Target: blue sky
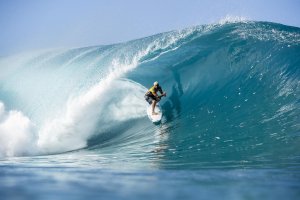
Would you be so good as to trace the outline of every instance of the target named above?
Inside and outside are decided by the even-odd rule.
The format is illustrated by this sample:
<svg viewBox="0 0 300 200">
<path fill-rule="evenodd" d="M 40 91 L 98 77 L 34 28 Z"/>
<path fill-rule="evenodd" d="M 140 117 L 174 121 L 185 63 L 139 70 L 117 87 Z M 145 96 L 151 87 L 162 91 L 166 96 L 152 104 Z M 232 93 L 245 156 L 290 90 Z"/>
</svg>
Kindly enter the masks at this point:
<svg viewBox="0 0 300 200">
<path fill-rule="evenodd" d="M 143 37 L 162 32 L 203 24 L 207 24 L 219 21 L 226 16 L 241 17 L 258 21 L 270 21 L 300 27 L 300 0 L 185 0 L 150 0 L 146 1 L 140 0 L 0 0 L 0 56 L 10 55 L 15 53 L 39 49 L 43 49 L 65 47 L 80 47 L 104 44 L 109 44 L 121 42 Z"/>
</svg>

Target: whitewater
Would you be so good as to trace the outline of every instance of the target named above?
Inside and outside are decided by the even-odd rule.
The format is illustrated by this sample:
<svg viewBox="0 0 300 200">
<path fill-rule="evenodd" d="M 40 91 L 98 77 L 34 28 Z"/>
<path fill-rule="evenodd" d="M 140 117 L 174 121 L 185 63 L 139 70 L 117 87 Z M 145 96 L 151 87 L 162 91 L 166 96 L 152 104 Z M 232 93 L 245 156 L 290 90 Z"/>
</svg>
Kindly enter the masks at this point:
<svg viewBox="0 0 300 200">
<path fill-rule="evenodd" d="M 224 198 L 229 199 L 297 199 L 300 194 L 300 36 L 300 28 L 268 22 L 256 22 L 243 20 L 225 21 L 216 24 L 204 25 L 162 33 L 124 43 L 69 49 L 55 49 L 24 53 L 0 59 L 0 194 L 6 199 L 20 198 L 31 199 L 66 197 L 76 199 L 88 198 L 153 199 L 161 198 L 170 199 Z M 152 124 L 147 117 L 144 94 L 154 81 L 158 81 L 168 96 L 160 102 L 164 115 L 160 125 Z"/>
</svg>

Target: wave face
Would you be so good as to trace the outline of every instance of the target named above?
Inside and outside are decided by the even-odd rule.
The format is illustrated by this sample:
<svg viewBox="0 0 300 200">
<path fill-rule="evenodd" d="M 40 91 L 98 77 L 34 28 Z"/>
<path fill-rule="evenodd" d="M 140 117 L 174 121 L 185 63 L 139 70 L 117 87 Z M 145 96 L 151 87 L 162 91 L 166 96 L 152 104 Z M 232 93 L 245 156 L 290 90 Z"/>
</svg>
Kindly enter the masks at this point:
<svg viewBox="0 0 300 200">
<path fill-rule="evenodd" d="M 164 33 L 120 44 L 74 49 L 52 50 L 26 54 L 0 59 L 0 156 L 18 156 L 63 153 L 77 149 L 130 160 L 155 163 L 164 168 L 178 168 L 253 166 L 288 166 L 299 165 L 300 155 L 300 29 L 267 22 L 246 22 L 245 21 L 199 26 L 178 31 Z M 167 93 L 167 97 L 161 103 L 164 114 L 162 124 L 158 126 L 152 125 L 147 118 L 143 96 L 146 91 L 157 79 Z"/>
</svg>

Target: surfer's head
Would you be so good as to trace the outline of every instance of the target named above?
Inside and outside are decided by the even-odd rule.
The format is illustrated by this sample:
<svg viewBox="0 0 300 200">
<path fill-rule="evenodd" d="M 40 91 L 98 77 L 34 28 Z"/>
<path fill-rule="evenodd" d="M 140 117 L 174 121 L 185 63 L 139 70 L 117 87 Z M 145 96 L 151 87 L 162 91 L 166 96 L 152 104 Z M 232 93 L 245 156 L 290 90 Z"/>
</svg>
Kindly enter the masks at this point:
<svg viewBox="0 0 300 200">
<path fill-rule="evenodd" d="M 155 86 L 159 86 L 159 84 L 156 80 L 153 84 Z"/>
</svg>

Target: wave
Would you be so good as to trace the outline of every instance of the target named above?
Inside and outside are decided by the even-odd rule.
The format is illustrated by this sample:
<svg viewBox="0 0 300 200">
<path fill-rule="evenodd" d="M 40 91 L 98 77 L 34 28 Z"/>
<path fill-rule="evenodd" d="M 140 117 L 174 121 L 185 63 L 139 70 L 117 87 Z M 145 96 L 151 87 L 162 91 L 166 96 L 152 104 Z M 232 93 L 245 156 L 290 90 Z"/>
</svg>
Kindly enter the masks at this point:
<svg viewBox="0 0 300 200">
<path fill-rule="evenodd" d="M 168 40 L 162 42 L 152 38 L 143 39 L 142 43 L 147 43 L 143 46 L 139 40 L 123 44 L 86 48 L 35 53 L 35 55 L 27 54 L 2 60 L 0 66 L 4 66 L 1 78 L 1 100 L 2 110 L 5 110 L 3 102 L 10 108 L 15 108 L 20 111 L 8 111 L 8 113 L 19 113 L 21 117 L 16 123 L 20 124 L 29 123 L 28 128 L 16 132 L 11 128 L 5 128 L 7 121 L 14 121 L 10 114 L 3 114 L 1 126 L 1 145 L 6 143 L 8 134 L 15 141 L 16 145 L 4 145 L 0 155 L 9 156 L 28 154 L 27 149 L 33 149 L 23 143 L 17 145 L 20 141 L 19 137 L 32 139 L 29 143 L 34 144 L 35 154 L 59 153 L 85 147 L 89 138 L 94 135 L 109 130 L 113 123 L 145 116 L 143 95 L 147 89 L 135 82 L 121 78 L 124 74 L 138 66 L 139 61 L 151 51 L 158 51 L 169 47 L 183 36 L 179 35 L 169 36 Z"/>
<path fill-rule="evenodd" d="M 151 151 L 164 157 L 160 162 L 166 167 L 177 166 L 194 166 L 219 163 L 223 166 L 229 163 L 286 163 L 288 159 L 294 164 L 299 158 L 299 139 L 300 121 L 299 117 L 300 83 L 299 79 L 300 59 L 300 28 L 265 22 L 256 22 L 239 20 L 225 21 L 217 24 L 204 25 L 177 31 L 168 32 L 119 44 L 74 49 L 45 51 L 40 53 L 28 54 L 0 60 L 1 71 L 0 80 L 0 132 L 1 156 L 35 155 L 57 153 L 84 148 L 101 153 L 107 147 L 113 152 L 119 147 L 128 147 L 128 157 L 134 149 L 151 148 L 142 152 L 142 156 L 152 156 Z M 159 126 L 154 126 L 147 120 L 143 95 L 155 80 L 159 81 L 169 96 L 161 102 L 164 113 L 163 123 Z M 153 141 L 149 138 L 156 132 L 168 138 Z"/>
</svg>

